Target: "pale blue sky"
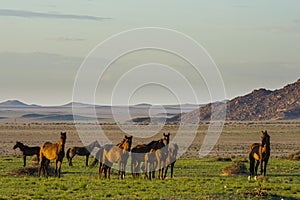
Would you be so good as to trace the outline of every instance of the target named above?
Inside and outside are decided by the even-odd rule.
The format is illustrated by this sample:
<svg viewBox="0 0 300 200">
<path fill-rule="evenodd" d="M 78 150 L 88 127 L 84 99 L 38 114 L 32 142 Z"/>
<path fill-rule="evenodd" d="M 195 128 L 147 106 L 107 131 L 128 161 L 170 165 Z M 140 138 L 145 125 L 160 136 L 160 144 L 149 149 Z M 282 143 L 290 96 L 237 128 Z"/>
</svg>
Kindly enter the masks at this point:
<svg viewBox="0 0 300 200">
<path fill-rule="evenodd" d="M 299 74 L 300 64 L 300 0 L 253 0 L 249 1 L 233 0 L 222 1 L 212 0 L 190 0 L 186 1 L 178 0 L 153 1 L 130 0 L 126 1 L 70 0 L 43 1 L 33 0 L 2 0 L 0 6 L 0 66 L 1 70 L 0 79 L 0 101 L 11 99 L 19 99 L 29 103 L 52 105 L 61 104 L 71 101 L 73 84 L 77 70 L 84 58 L 96 45 L 112 35 L 133 28 L 154 26 L 173 29 L 189 35 L 205 47 L 218 66 L 223 78 L 228 99 L 253 91 L 253 89 L 263 87 L 271 89 L 279 88 L 300 78 Z M 158 95 L 154 103 L 175 103 Z M 209 98 L 204 95 L 199 103 L 209 102 Z M 129 60 L 140 59 L 142 55 L 136 56 L 132 55 Z M 98 98 L 97 103 L 108 103 Z M 137 98 L 136 103 L 143 100 Z M 148 57 L 145 52 L 142 57 Z M 114 68 L 118 72 L 118 65 Z M 128 64 L 128 60 L 123 61 Z"/>
</svg>

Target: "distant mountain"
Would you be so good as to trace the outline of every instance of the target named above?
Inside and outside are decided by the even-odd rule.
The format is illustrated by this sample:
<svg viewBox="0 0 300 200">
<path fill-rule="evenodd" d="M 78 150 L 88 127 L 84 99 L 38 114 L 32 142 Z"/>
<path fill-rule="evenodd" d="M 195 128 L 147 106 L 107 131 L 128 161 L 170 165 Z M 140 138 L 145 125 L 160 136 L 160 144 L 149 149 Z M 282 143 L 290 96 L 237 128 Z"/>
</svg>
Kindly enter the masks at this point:
<svg viewBox="0 0 300 200">
<path fill-rule="evenodd" d="M 255 90 L 247 95 L 237 97 L 231 100 L 226 103 L 227 110 L 226 111 L 226 120 L 238 120 L 242 121 L 247 120 L 251 121 L 264 120 L 272 120 L 295 119 L 300 119 L 300 79 L 294 83 L 288 85 L 283 88 L 273 91 L 262 89 Z M 211 108 L 212 104 L 208 104 L 191 112 L 184 114 L 180 114 L 173 117 L 168 120 L 174 122 L 182 121 L 195 122 L 199 119 L 202 121 L 207 121 L 211 119 Z M 220 108 L 222 104 L 218 103 L 213 103 L 217 111 L 217 115 L 223 112 Z"/>
<path fill-rule="evenodd" d="M 18 100 L 10 100 L 0 103 L 0 107 L 16 108 L 21 107 L 40 107 L 37 105 L 33 105 L 35 104 L 29 105 L 24 103 Z"/>
<path fill-rule="evenodd" d="M 81 107 L 91 107 L 95 106 L 91 104 L 87 104 L 78 102 L 72 102 L 59 106 L 62 107 L 74 107 L 72 106 Z"/>
</svg>

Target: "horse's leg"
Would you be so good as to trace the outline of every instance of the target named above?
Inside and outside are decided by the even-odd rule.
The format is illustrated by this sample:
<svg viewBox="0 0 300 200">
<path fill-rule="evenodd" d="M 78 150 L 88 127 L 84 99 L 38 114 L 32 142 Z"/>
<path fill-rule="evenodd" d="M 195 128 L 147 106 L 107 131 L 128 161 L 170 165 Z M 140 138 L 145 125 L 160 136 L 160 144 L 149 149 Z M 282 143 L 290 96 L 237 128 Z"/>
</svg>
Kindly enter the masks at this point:
<svg viewBox="0 0 300 200">
<path fill-rule="evenodd" d="M 170 165 L 167 165 L 165 170 L 164 179 L 166 178 L 168 169 Z"/>
<path fill-rule="evenodd" d="M 264 167 L 264 173 L 263 173 L 265 177 L 266 175 L 266 171 L 268 160 L 269 159 L 265 159 L 265 160 L 264 164 L 265 162 Z"/>
<path fill-rule="evenodd" d="M 171 178 L 173 178 L 173 173 L 175 162 L 171 163 Z"/>
<path fill-rule="evenodd" d="M 41 159 L 39 164 L 38 171 L 38 175 L 40 178 L 42 167 L 43 162 L 42 164 L 43 159 Z"/>
<path fill-rule="evenodd" d="M 123 163 L 123 179 L 125 179 L 126 173 L 125 174 L 126 167 L 126 163 Z"/>
<path fill-rule="evenodd" d="M 121 169 L 121 161 L 118 161 L 118 179 L 120 179 Z"/>
<path fill-rule="evenodd" d="M 48 179 L 49 173 L 49 166 L 50 160 L 49 160 L 44 157 L 44 159 L 45 159 L 43 163 L 45 163 L 43 165 L 43 169 L 44 173 Z"/>
<path fill-rule="evenodd" d="M 260 165 L 260 161 L 256 161 L 255 167 L 254 176 L 257 176 L 258 172 L 258 166 Z"/>
<path fill-rule="evenodd" d="M 24 160 L 23 167 L 27 166 L 26 165 L 26 155 L 23 155 L 23 162 Z"/>
<path fill-rule="evenodd" d="M 261 175 L 263 175 L 263 159 L 261 158 L 260 162 L 259 160 L 260 166 L 260 171 L 261 169 L 260 174 Z"/>
<path fill-rule="evenodd" d="M 146 179 L 150 179 L 151 181 L 151 177 L 149 176 L 148 175 L 148 162 L 146 161 L 145 160 L 143 164 L 144 168 L 143 166 L 144 170 L 143 169 L 144 173 L 144 178 Z M 150 169 L 151 171 L 151 167 L 150 165 Z M 149 174 L 150 176 L 150 171 Z"/>
<path fill-rule="evenodd" d="M 109 181 L 110 179 L 110 175 L 111 167 L 106 167 L 109 169 L 107 170 L 108 176 L 107 174 Z"/>
<path fill-rule="evenodd" d="M 72 162 L 72 158 L 75 156 L 72 154 L 71 155 L 69 158 L 69 166 L 73 166 Z"/>
<path fill-rule="evenodd" d="M 101 179 L 101 175 L 103 170 L 102 163 L 100 161 L 99 172 L 98 178 Z"/>
<path fill-rule="evenodd" d="M 57 174 L 57 160 L 54 160 L 54 175 L 56 178 Z"/>
<path fill-rule="evenodd" d="M 135 178 L 134 171 L 134 162 L 132 158 L 131 163 L 131 173 L 133 178 Z"/>
<path fill-rule="evenodd" d="M 159 158 L 158 160 L 158 179 L 162 178 L 161 177 L 161 162 Z"/>
<path fill-rule="evenodd" d="M 155 164 L 153 162 L 152 171 L 151 169 L 152 173 L 152 178 L 155 178 Z"/>
<path fill-rule="evenodd" d="M 57 161 L 58 174 L 58 178 L 60 178 L 61 172 L 61 167 L 62 161 Z"/>
</svg>

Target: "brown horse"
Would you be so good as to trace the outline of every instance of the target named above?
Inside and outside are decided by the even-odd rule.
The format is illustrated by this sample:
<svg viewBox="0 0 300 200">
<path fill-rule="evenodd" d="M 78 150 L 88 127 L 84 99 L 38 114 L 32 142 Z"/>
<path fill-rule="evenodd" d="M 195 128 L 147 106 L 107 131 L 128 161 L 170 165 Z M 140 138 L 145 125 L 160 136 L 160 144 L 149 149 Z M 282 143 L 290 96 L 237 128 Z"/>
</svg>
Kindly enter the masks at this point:
<svg viewBox="0 0 300 200">
<path fill-rule="evenodd" d="M 167 142 L 166 138 L 161 138 L 156 144 L 149 152 L 145 154 L 145 158 L 143 166 L 145 175 L 145 179 L 146 178 L 151 180 L 151 176 L 153 178 L 155 178 L 155 169 L 158 168 L 158 178 L 160 179 L 164 179 L 163 174 L 168 151 L 167 147 L 166 149 Z M 150 169 L 148 172 L 148 164 Z M 149 172 L 149 177 L 148 175 Z"/>
<path fill-rule="evenodd" d="M 61 166 L 65 153 L 64 149 L 66 140 L 66 132 L 61 132 L 61 136 L 59 141 L 58 142 L 54 144 L 50 142 L 47 142 L 43 144 L 40 150 L 40 163 L 38 171 L 38 174 L 40 177 L 41 169 L 46 173 L 46 176 L 48 176 L 48 167 L 50 160 L 54 160 L 54 175 L 57 176 L 57 170 L 58 172 L 58 176 L 60 179 L 61 170 Z"/>
<path fill-rule="evenodd" d="M 149 163 L 153 163 L 151 162 L 154 158 L 153 155 L 155 154 L 154 151 L 162 147 L 161 139 L 157 141 L 153 141 L 147 144 L 138 145 L 133 148 L 131 152 L 131 168 L 132 174 L 134 178 L 138 176 L 139 176 L 140 170 L 140 166 L 141 162 L 145 162 L 145 158 Z M 167 134 L 163 133 L 163 137 L 162 140 L 166 142 L 164 143 L 167 144 L 169 143 L 170 133 Z M 150 169 L 154 167 L 152 164 L 152 167 L 150 165 Z M 145 169 L 145 165 L 144 163 L 143 168 Z M 149 178 L 151 177 L 146 176 Z M 145 170 L 142 170 L 144 171 L 145 173 Z M 154 172 L 153 175 L 154 177 Z"/>
<path fill-rule="evenodd" d="M 168 147 L 168 154 L 166 160 L 166 166 L 164 178 L 165 179 L 167 174 L 168 168 L 171 167 L 171 178 L 173 178 L 173 171 L 176 160 L 177 155 L 178 151 L 178 145 L 176 144 L 169 144 Z"/>
<path fill-rule="evenodd" d="M 15 150 L 17 148 L 19 148 L 21 150 L 24 163 L 23 165 L 25 168 L 26 164 L 26 156 L 31 156 L 36 155 L 37 157 L 38 163 L 39 161 L 39 155 L 40 147 L 36 146 L 34 147 L 30 147 L 26 145 L 25 145 L 22 143 L 17 141 L 13 148 Z"/>
<path fill-rule="evenodd" d="M 118 163 L 118 173 L 119 179 L 121 176 L 121 179 L 125 179 L 125 173 L 127 161 L 129 156 L 129 152 L 131 148 L 132 142 L 132 136 L 127 137 L 126 135 L 125 138 L 118 144 L 116 146 L 112 145 L 104 145 L 103 148 L 102 162 L 100 163 L 99 172 L 99 178 L 101 178 L 101 175 L 104 169 L 106 171 L 105 176 L 106 178 L 110 179 L 110 174 L 111 168 L 113 163 Z"/>
<path fill-rule="evenodd" d="M 83 147 L 72 147 L 67 150 L 66 155 L 67 158 L 69 162 L 69 166 L 72 166 L 72 160 L 75 155 L 84 156 L 86 156 L 86 163 L 85 161 L 86 166 L 88 166 L 88 162 L 90 154 L 93 150 L 95 147 L 100 148 L 100 143 L 99 145 L 98 141 L 95 141 L 93 142 L 87 146 Z"/>
<path fill-rule="evenodd" d="M 252 175 L 253 176 L 257 176 L 258 167 L 260 164 L 261 170 L 261 175 L 264 174 L 262 175 L 266 176 L 266 171 L 267 165 L 270 155 L 270 137 L 267 132 L 268 131 L 262 131 L 261 139 L 262 143 L 261 144 L 257 143 L 252 144 L 249 149 L 250 169 L 250 175 L 248 178 L 250 181 Z M 255 160 L 257 161 L 255 166 Z"/>
</svg>

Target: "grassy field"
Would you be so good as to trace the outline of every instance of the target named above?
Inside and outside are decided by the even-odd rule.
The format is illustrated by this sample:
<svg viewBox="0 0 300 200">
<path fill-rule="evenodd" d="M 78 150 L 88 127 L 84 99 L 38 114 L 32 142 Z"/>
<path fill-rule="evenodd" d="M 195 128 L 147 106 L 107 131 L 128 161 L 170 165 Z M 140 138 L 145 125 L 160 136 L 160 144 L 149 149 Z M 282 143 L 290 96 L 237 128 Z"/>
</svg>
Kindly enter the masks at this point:
<svg viewBox="0 0 300 200">
<path fill-rule="evenodd" d="M 60 131 L 67 131 L 66 149 L 74 145 L 83 146 L 73 123 L 0 123 L 0 199 L 300 199 L 300 161 L 290 161 L 286 159 L 287 156 L 300 150 L 300 121 L 272 121 L 268 122 L 226 122 L 218 141 L 208 158 L 201 159 L 197 158 L 199 150 L 208 127 L 206 123 L 200 124 L 196 137 L 186 153 L 175 164 L 175 179 L 155 180 L 150 181 L 142 179 L 132 179 L 131 174 L 127 174 L 127 180 L 118 180 L 116 175 L 113 175 L 111 180 L 98 180 L 98 168 L 91 168 L 84 167 L 84 158 L 76 157 L 73 160 L 74 167 L 69 167 L 65 158 L 62 167 L 62 179 L 51 177 L 36 177 L 36 174 L 28 175 L 22 173 L 23 169 L 19 151 L 12 148 L 16 141 L 21 141 L 28 145 L 40 145 L 47 141 L 57 142 Z M 247 181 L 247 175 L 231 176 L 221 176 L 223 168 L 233 163 L 217 161 L 213 157 L 230 157 L 234 160 L 247 160 L 247 152 L 250 145 L 255 142 L 260 142 L 260 130 L 268 130 L 271 137 L 271 158 L 267 169 L 268 179 L 261 181 Z M 105 124 L 101 126 L 106 134 L 114 143 L 118 143 L 124 134 L 115 124 Z M 133 146 L 161 138 L 161 133 L 151 138 L 133 138 Z M 172 139 L 175 135 L 179 125 L 173 124 L 164 126 L 161 132 L 170 132 Z M 84 130 L 87 135 L 95 130 L 92 125 L 84 125 Z M 32 165 L 30 156 L 26 163 Z M 245 162 L 246 167 L 249 168 L 249 163 Z M 36 165 L 33 169 L 37 170 Z"/>
<path fill-rule="evenodd" d="M 112 176 L 111 180 L 99 180 L 97 172 L 99 168 L 90 168 L 84 167 L 84 158 L 75 157 L 73 161 L 74 166 L 70 167 L 66 164 L 66 160 L 62 167 L 63 174 L 61 179 L 51 177 L 47 178 L 34 175 L 22 175 L 22 159 L 12 156 L 2 156 L 0 159 L 1 182 L 0 193 L 0 199 L 300 199 L 300 161 L 292 161 L 282 158 L 273 158 L 269 161 L 268 172 L 268 179 L 261 181 L 247 181 L 247 175 L 231 176 L 220 176 L 223 168 L 231 164 L 233 162 L 227 162 L 217 161 L 213 158 L 203 158 L 205 159 L 191 158 L 180 159 L 176 162 L 175 169 L 175 179 L 159 180 L 155 179 L 151 181 L 142 179 L 132 179 L 131 174 L 127 174 L 126 180 L 118 180 L 116 175 Z M 237 158 L 234 160 L 245 160 L 245 158 Z M 245 162 L 247 169 L 249 163 Z M 27 160 L 31 166 L 30 159 Z"/>
</svg>

